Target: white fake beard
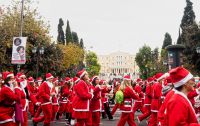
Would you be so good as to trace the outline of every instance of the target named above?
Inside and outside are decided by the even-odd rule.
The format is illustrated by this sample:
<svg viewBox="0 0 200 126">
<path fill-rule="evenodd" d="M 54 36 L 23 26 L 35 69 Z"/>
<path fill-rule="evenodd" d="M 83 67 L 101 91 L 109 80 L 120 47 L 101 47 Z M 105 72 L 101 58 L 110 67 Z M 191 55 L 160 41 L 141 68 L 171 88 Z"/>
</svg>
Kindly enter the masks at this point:
<svg viewBox="0 0 200 126">
<path fill-rule="evenodd" d="M 38 86 L 40 86 L 42 82 L 38 82 Z"/>
<path fill-rule="evenodd" d="M 21 82 L 20 83 L 21 88 L 25 88 L 27 85 L 27 80 L 25 80 Z"/>
</svg>

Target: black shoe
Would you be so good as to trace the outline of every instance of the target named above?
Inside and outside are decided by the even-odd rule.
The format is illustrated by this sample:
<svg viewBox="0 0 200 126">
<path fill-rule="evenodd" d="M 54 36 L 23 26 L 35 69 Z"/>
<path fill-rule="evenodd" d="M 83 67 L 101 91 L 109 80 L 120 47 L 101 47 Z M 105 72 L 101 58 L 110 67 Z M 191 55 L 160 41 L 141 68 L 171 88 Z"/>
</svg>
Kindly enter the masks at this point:
<svg viewBox="0 0 200 126">
<path fill-rule="evenodd" d="M 58 112 L 56 115 L 56 120 L 59 120 L 60 114 Z"/>
<path fill-rule="evenodd" d="M 32 120 L 33 126 L 37 126 L 37 123 L 33 121 Z"/>
</svg>

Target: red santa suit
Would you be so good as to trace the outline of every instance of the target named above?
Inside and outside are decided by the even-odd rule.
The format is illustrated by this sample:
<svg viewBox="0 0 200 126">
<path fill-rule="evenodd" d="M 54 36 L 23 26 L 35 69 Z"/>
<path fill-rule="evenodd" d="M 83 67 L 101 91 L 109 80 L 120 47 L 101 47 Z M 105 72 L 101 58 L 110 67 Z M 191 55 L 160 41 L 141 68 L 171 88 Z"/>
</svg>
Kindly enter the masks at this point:
<svg viewBox="0 0 200 126">
<path fill-rule="evenodd" d="M 74 118 L 77 119 L 77 124 L 75 125 L 80 126 L 87 125 L 88 122 L 86 121 L 90 120 L 91 116 L 90 118 L 90 99 L 92 99 L 93 95 L 93 94 L 89 92 L 89 88 L 85 81 L 81 80 L 74 86 L 74 90 L 76 94 L 73 100 L 73 106 L 74 114 Z M 89 125 L 91 125 L 90 123 Z"/>
<path fill-rule="evenodd" d="M 139 108 L 142 113 L 144 113 L 145 112 L 143 106 L 142 98 L 144 97 L 144 92 L 143 94 L 142 89 L 140 85 L 139 84 L 135 84 L 137 85 L 134 87 L 135 92 L 137 93 L 140 98 L 139 100 L 135 100 L 134 106 L 133 109 L 133 115 Z"/>
<path fill-rule="evenodd" d="M 152 93 L 152 85 L 154 78 L 152 77 L 150 77 L 146 80 L 148 80 L 148 83 L 146 85 L 145 95 L 144 104 L 144 108 L 145 112 L 141 115 L 138 116 L 138 120 L 139 122 L 145 119 L 151 115 L 151 107 Z"/>
<path fill-rule="evenodd" d="M 91 100 L 91 104 L 90 109 L 92 112 L 92 126 L 99 126 L 100 124 L 100 114 L 102 106 L 101 99 L 101 90 L 99 85 L 95 86 L 97 87 L 91 86 L 91 87 L 94 92 L 93 91 L 94 96 Z"/>
<path fill-rule="evenodd" d="M 0 92 L 0 125 L 3 126 L 15 126 L 14 121 L 13 123 L 14 109 L 14 103 L 16 102 L 20 102 L 20 93 L 18 89 L 17 91 L 17 88 L 13 91 L 11 88 L 6 85 L 2 85 Z"/>
<path fill-rule="evenodd" d="M 41 117 L 44 121 L 44 126 L 50 126 L 50 123 L 52 115 L 52 99 L 51 95 L 50 95 L 53 88 L 53 84 L 47 80 L 53 78 L 53 76 L 49 73 L 47 73 L 46 76 L 47 81 L 45 81 L 41 84 L 39 89 L 39 93 L 38 93 L 41 104 L 42 111 L 44 115 L 44 116 L 36 118 L 33 119 L 34 122 L 38 122 L 41 121 Z"/>
</svg>

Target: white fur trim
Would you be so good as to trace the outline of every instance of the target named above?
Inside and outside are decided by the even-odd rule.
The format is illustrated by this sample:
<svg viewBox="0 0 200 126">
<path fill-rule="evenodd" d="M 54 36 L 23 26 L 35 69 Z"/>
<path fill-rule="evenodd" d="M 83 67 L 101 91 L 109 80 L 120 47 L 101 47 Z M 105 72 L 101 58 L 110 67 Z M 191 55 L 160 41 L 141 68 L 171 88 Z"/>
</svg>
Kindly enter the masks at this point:
<svg viewBox="0 0 200 126">
<path fill-rule="evenodd" d="M 80 81 L 79 77 L 75 82 L 76 84 L 79 80 Z"/>
<path fill-rule="evenodd" d="M 98 76 L 94 76 L 92 79 L 92 83 L 96 77 L 97 79 L 98 77 Z"/>
<path fill-rule="evenodd" d="M 55 77 L 51 76 L 47 78 L 46 79 L 46 80 L 54 78 Z"/>
<path fill-rule="evenodd" d="M 47 103 L 42 103 L 41 106 L 49 104 L 51 104 L 51 102 L 45 102 Z"/>
<path fill-rule="evenodd" d="M 0 124 L 2 124 L 13 121 L 13 119 L 9 119 L 1 121 L 0 120 Z"/>
<path fill-rule="evenodd" d="M 163 79 L 169 76 L 171 74 L 168 73 L 163 74 L 159 79 L 158 77 L 157 81 L 158 81 Z"/>
<path fill-rule="evenodd" d="M 9 73 L 6 77 L 6 78 L 10 77 L 14 77 L 14 74 L 12 72 L 10 75 Z"/>
<path fill-rule="evenodd" d="M 179 81 L 175 83 L 174 84 L 175 89 L 176 88 L 182 86 L 183 85 L 188 81 L 193 78 L 193 76 L 190 72 L 186 77 Z"/>
<path fill-rule="evenodd" d="M 87 72 L 85 70 L 80 76 L 81 79 Z"/>
<path fill-rule="evenodd" d="M 89 109 L 90 101 L 88 99 L 87 104 L 87 108 L 85 109 L 77 109 L 73 108 L 74 111 L 85 111 L 83 112 L 89 111 Z"/>
</svg>

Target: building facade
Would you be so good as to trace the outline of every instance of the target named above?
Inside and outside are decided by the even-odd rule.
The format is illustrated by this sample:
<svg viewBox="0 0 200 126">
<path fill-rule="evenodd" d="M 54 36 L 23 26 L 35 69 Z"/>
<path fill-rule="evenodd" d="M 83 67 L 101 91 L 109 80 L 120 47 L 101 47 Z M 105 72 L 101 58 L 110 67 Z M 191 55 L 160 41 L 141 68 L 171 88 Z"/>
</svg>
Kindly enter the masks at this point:
<svg viewBox="0 0 200 126">
<path fill-rule="evenodd" d="M 132 75 L 133 78 L 136 78 L 138 75 L 138 66 L 136 64 L 135 59 L 135 55 L 130 54 L 125 52 L 118 51 L 107 55 L 98 55 L 98 62 L 99 62 L 101 66 L 100 75 L 101 77 L 106 76 L 117 76 L 121 77 L 125 75 L 125 74 L 129 74 Z"/>
</svg>

